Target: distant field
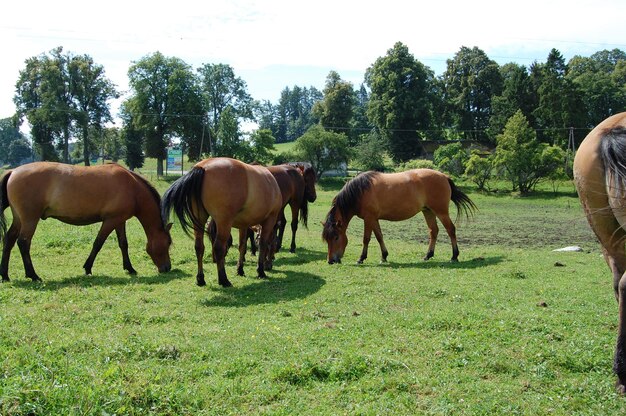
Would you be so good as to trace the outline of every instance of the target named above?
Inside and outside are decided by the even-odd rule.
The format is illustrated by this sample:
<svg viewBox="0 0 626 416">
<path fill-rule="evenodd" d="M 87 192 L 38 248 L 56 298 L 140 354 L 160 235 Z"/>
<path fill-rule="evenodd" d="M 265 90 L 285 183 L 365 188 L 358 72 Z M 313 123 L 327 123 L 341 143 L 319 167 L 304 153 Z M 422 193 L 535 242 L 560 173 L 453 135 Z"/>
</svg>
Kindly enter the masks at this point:
<svg viewBox="0 0 626 416">
<path fill-rule="evenodd" d="M 72 227 L 53 220 L 42 221 L 33 240 L 33 261 L 45 283 L 35 284 L 25 278 L 18 250 L 13 250 L 10 267 L 12 282 L 0 284 L 0 415 L 171 415 L 414 414 L 439 415 L 544 414 L 579 415 L 625 414 L 626 402 L 615 394 L 611 366 L 618 317 L 610 276 L 570 183 L 564 184 L 557 195 L 547 190 L 527 199 L 503 194 L 480 194 L 461 184 L 480 208 L 474 220 L 459 223 L 460 263 L 450 264 L 451 247 L 442 227 L 435 257 L 427 263 L 420 260 L 426 252 L 426 229 L 422 216 L 402 223 L 381 223 L 389 252 L 389 264 L 379 264 L 379 248 L 373 238 L 368 259 L 364 265 L 354 264 L 361 250 L 362 220 L 354 219 L 348 231 L 350 240 L 343 264 L 328 266 L 320 224 L 343 180 L 335 179 L 321 182 L 316 203 L 311 205 L 308 231 L 300 226 L 297 253 L 280 252 L 267 281 L 255 279 L 255 258 L 248 256 L 245 278 L 235 275 L 236 252 L 229 252 L 226 268 L 234 288 L 219 288 L 214 265 L 205 258 L 206 287 L 196 287 L 194 245 L 177 224 L 173 227 L 172 272 L 160 276 L 144 251 L 145 237 L 138 220 L 129 221 L 130 256 L 139 276 L 126 276 L 114 236 L 109 238 L 93 267 L 94 276 L 84 276 L 82 268 L 98 226 Z M 583 253 L 552 252 L 556 248 L 580 244 Z M 170 182 L 155 180 L 162 193 Z"/>
</svg>

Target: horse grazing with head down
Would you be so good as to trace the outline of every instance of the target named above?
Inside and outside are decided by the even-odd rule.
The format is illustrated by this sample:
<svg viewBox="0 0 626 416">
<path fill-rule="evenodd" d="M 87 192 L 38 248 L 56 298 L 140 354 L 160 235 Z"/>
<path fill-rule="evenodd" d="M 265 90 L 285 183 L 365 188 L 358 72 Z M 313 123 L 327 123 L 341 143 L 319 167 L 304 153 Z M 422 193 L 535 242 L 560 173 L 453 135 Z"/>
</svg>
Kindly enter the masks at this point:
<svg viewBox="0 0 626 416">
<path fill-rule="evenodd" d="M 171 224 L 166 224 L 160 213 L 160 195 L 144 178 L 116 164 L 110 164 L 91 167 L 82 167 L 50 162 L 34 162 L 6 172 L 0 183 L 0 234 L 3 240 L 3 248 L 0 272 L 3 281 L 9 281 L 8 269 L 11 250 L 17 241 L 23 262 L 26 276 L 35 281 L 41 280 L 34 269 L 30 254 L 31 240 L 40 219 L 54 218 L 71 225 L 85 225 L 101 222 L 101 227 L 95 240 L 90 254 L 83 266 L 87 275 L 91 273 L 93 264 L 98 253 L 110 233 L 115 229 L 123 259 L 123 268 L 132 274 L 137 274 L 129 259 L 125 223 L 133 216 L 137 217 L 143 227 L 147 237 L 146 250 L 160 272 L 169 271 L 171 266 L 169 254 L 171 239 L 169 232 Z M 11 207 L 13 221 L 7 232 L 4 209 Z"/>
<path fill-rule="evenodd" d="M 240 251 L 238 266 L 238 274 L 243 275 L 246 236 L 248 228 L 255 225 L 262 225 L 257 272 L 259 278 L 266 278 L 265 270 L 272 268 L 270 246 L 282 201 L 280 190 L 276 181 L 269 171 L 263 166 L 251 165 L 229 158 L 210 158 L 197 163 L 189 172 L 173 183 L 163 196 L 162 205 L 163 216 L 167 219 L 172 208 L 186 233 L 190 227 L 194 231 L 197 262 L 198 270 L 196 280 L 199 287 L 205 285 L 203 266 L 204 244 L 203 237 L 205 233 L 209 234 L 209 227 L 205 226 L 210 216 L 215 224 L 215 237 L 213 244 L 212 256 L 218 270 L 218 283 L 222 286 L 232 286 L 226 275 L 225 268 L 225 257 L 232 226 L 239 229 Z"/>
<path fill-rule="evenodd" d="M 449 202 L 453 201 L 459 214 L 463 210 L 468 217 L 477 208 L 470 198 L 459 189 L 447 175 L 431 169 L 417 169 L 404 172 L 387 174 L 372 171 L 359 174 L 345 185 L 333 200 L 331 208 L 324 221 L 322 237 L 328 243 L 328 264 L 340 263 L 348 242 L 346 231 L 350 221 L 355 215 L 364 220 L 363 248 L 358 263 L 362 263 L 367 258 L 369 242 L 373 231 L 381 249 L 382 261 L 386 262 L 388 252 L 384 242 L 379 220 L 400 221 L 408 219 L 420 212 L 424 215 L 429 231 L 429 245 L 424 261 L 433 257 L 438 233 L 437 218 L 442 222 L 451 240 L 452 246 L 452 261 L 458 261 L 459 252 L 456 235 L 456 229 L 449 215 Z"/>
<path fill-rule="evenodd" d="M 585 138 L 577 151 L 574 162 L 574 179 L 581 203 L 589 223 L 601 244 L 605 260 L 613 275 L 613 286 L 619 309 L 619 322 L 613 370 L 617 376 L 617 387 L 621 394 L 626 393 L 626 255 L 625 247 L 626 235 L 626 111 L 608 118 L 596 126 Z"/>
</svg>

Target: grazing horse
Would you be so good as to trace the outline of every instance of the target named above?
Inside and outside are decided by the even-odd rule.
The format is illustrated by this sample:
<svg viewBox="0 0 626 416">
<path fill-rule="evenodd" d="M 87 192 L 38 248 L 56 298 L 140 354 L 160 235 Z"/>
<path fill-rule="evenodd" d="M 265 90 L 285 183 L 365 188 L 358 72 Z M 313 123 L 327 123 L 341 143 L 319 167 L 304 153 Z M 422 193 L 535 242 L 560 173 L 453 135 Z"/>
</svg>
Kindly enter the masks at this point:
<svg viewBox="0 0 626 416">
<path fill-rule="evenodd" d="M 462 209 L 468 217 L 474 212 L 476 207 L 469 197 L 460 190 L 446 174 L 430 169 L 416 169 L 398 173 L 365 172 L 358 175 L 346 184 L 333 200 L 331 208 L 323 225 L 323 238 L 328 244 L 328 264 L 339 263 L 349 242 L 346 233 L 349 222 L 355 215 L 364 220 L 363 248 L 358 263 L 362 263 L 367 258 L 369 241 L 373 232 L 381 248 L 382 262 L 386 262 L 388 252 L 383 240 L 379 219 L 398 221 L 409 219 L 419 212 L 423 212 L 429 231 L 429 245 L 424 261 L 433 257 L 438 233 L 437 218 L 442 222 L 451 240 L 453 250 L 452 261 L 458 261 L 459 252 L 457 243 L 455 227 L 449 215 L 449 203 L 454 201 L 459 215 Z"/>
<path fill-rule="evenodd" d="M 137 217 L 143 227 L 147 237 L 146 250 L 160 272 L 168 272 L 171 267 L 169 252 L 171 241 L 169 231 L 172 224 L 166 224 L 161 215 L 159 194 L 146 179 L 116 164 L 110 164 L 91 167 L 84 167 L 48 162 L 35 162 L 10 170 L 3 176 L 0 186 L 0 234 L 3 238 L 3 249 L 0 272 L 3 281 L 9 281 L 8 270 L 10 254 L 16 240 L 22 257 L 26 276 L 35 281 L 41 280 L 34 269 L 30 254 L 31 240 L 40 219 L 54 218 L 71 225 L 85 225 L 101 222 L 101 227 L 95 240 L 90 254 L 83 266 L 87 275 L 91 273 L 93 264 L 97 255 L 110 233 L 115 230 L 123 259 L 123 268 L 132 274 L 137 274 L 129 259 L 125 223 L 133 216 Z M 13 220 L 7 232 L 4 211 L 7 207 L 11 208 Z"/>
<path fill-rule="evenodd" d="M 204 253 L 204 233 L 208 233 L 207 220 L 211 217 L 216 227 L 212 251 L 213 261 L 217 264 L 219 285 L 226 287 L 232 286 L 226 275 L 225 268 L 225 257 L 232 226 L 239 229 L 240 245 L 240 255 L 238 265 L 238 274 L 243 275 L 246 235 L 248 228 L 254 225 L 262 225 L 257 271 L 259 278 L 266 278 L 265 269 L 271 269 L 271 257 L 269 248 L 282 201 L 280 191 L 275 179 L 265 167 L 246 164 L 238 160 L 227 158 L 210 158 L 197 163 L 189 172 L 173 183 L 163 196 L 162 209 L 164 218 L 168 218 L 172 208 L 186 233 L 192 227 L 194 232 L 198 271 L 196 281 L 199 286 L 205 286 L 205 282 L 202 261 Z"/>
<path fill-rule="evenodd" d="M 574 162 L 574 178 L 579 197 L 588 221 L 601 244 L 604 257 L 613 275 L 613 286 L 619 309 L 619 323 L 613 370 L 617 376 L 617 388 L 620 393 L 626 393 L 626 255 L 625 247 L 626 235 L 626 111 L 608 118 L 595 127 L 585 138 L 578 149 Z"/>
<path fill-rule="evenodd" d="M 305 227 L 308 227 L 308 203 L 315 201 L 317 196 L 315 187 L 316 179 L 315 171 L 309 164 L 299 163 L 286 164 L 267 167 L 275 178 L 281 191 L 283 206 L 279 215 L 279 224 L 278 235 L 276 245 L 276 251 L 280 250 L 286 225 L 286 217 L 284 211 L 288 204 L 291 209 L 291 223 L 292 237 L 289 251 L 294 254 L 296 247 L 295 239 L 298 226 L 298 214 L 300 214 L 300 220 Z"/>
</svg>

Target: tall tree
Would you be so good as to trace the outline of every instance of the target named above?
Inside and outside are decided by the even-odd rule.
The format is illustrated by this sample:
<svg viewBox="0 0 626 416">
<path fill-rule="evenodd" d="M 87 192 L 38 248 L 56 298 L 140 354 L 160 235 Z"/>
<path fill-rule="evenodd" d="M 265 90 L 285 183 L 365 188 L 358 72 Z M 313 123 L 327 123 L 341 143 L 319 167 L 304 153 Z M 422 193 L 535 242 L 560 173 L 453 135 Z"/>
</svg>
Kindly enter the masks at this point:
<svg viewBox="0 0 626 416">
<path fill-rule="evenodd" d="M 496 136 L 502 132 L 509 118 L 513 116 L 520 109 L 526 118 L 530 119 L 534 106 L 531 89 L 532 87 L 529 75 L 526 67 L 513 63 L 508 63 L 499 68 L 503 81 L 502 95 L 492 97 L 492 111 L 488 131 L 489 138 L 492 143 L 496 143 Z"/>
<path fill-rule="evenodd" d="M 307 129 L 317 122 L 317 120 L 312 113 L 312 109 L 315 103 L 323 98 L 323 94 L 314 87 L 307 88 L 305 87 L 294 86 L 291 90 L 288 86 L 281 91 L 281 93 L 278 104 L 273 109 L 275 114 L 272 118 L 278 127 L 272 130 L 277 142 L 279 143 L 290 142 L 295 140 L 307 131 Z M 270 126 L 264 125 L 260 125 L 261 128 L 270 128 Z"/>
<path fill-rule="evenodd" d="M 192 119 L 201 124 L 201 114 L 189 114 L 190 102 L 200 102 L 200 95 L 197 80 L 192 71 L 191 67 L 178 58 L 165 56 L 159 52 L 144 57 L 132 65 L 128 71 L 129 83 L 133 94 L 127 101 L 126 105 L 131 117 L 135 129 L 141 131 L 145 139 L 146 156 L 157 158 L 157 175 L 162 176 L 164 171 L 164 161 L 166 157 L 166 149 L 172 137 L 184 137 L 184 132 L 190 128 L 188 124 Z M 201 108 L 200 104 L 194 107 Z"/>
<path fill-rule="evenodd" d="M 103 135 L 104 124 L 113 120 L 110 111 L 109 100 L 120 97 L 114 85 L 105 75 L 103 66 L 96 64 L 89 55 L 71 56 L 68 65 L 69 79 L 70 83 L 69 87 L 73 110 L 73 115 L 80 133 L 80 138 L 83 144 L 83 161 L 87 167 L 90 162 L 89 149 L 93 147 L 90 135 L 92 131 L 97 135 Z"/>
<path fill-rule="evenodd" d="M 414 58 L 405 45 L 399 42 L 393 48 L 388 50 L 386 56 L 378 58 L 372 66 L 367 69 L 365 76 L 365 81 L 371 92 L 369 99 L 367 114 L 370 121 L 379 129 L 381 134 L 387 141 L 391 155 L 397 161 L 404 161 L 423 154 L 423 148 L 421 142 L 425 131 L 429 130 L 433 125 L 433 98 L 434 73 Z"/>
<path fill-rule="evenodd" d="M 330 71 L 326 79 L 325 87 L 323 91 L 324 97 L 321 101 L 317 101 L 314 105 L 312 110 L 315 117 L 319 119 L 320 124 L 327 130 L 337 133 L 351 134 L 350 126 L 353 116 L 353 111 L 356 100 L 355 92 L 351 83 L 342 80 L 339 74 L 335 71 Z"/>
<path fill-rule="evenodd" d="M 215 133 L 220 123 L 220 118 L 222 114 L 227 108 L 231 108 L 231 115 L 235 116 L 237 120 L 254 120 L 254 101 L 247 91 L 247 85 L 242 79 L 236 76 L 232 67 L 226 64 L 204 64 L 198 71 L 204 101 L 208 117 L 209 131 Z"/>
<path fill-rule="evenodd" d="M 482 50 L 476 47 L 470 48 L 463 46 L 455 55 L 453 59 L 447 60 L 447 68 L 442 77 L 445 101 L 448 107 L 449 117 L 454 122 L 456 127 L 463 132 L 465 138 L 475 140 L 486 140 L 489 121 L 492 114 L 492 97 L 502 94 L 502 77 L 497 63 L 489 58 Z"/>
<path fill-rule="evenodd" d="M 6 118 L 4 119 L 0 119 L 0 162 L 7 162 L 9 155 L 9 147 L 11 143 L 19 139 L 23 139 L 23 135 L 15 125 L 13 118 Z"/>
</svg>

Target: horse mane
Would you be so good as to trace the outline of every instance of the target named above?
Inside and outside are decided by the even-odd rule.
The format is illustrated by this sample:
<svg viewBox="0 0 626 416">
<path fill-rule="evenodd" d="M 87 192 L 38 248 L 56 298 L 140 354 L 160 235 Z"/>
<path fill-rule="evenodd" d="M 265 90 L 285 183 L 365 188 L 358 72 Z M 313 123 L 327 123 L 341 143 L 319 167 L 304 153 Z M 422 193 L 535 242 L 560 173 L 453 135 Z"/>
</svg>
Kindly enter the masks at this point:
<svg viewBox="0 0 626 416">
<path fill-rule="evenodd" d="M 379 176 L 381 172 L 368 171 L 358 175 L 345 184 L 338 194 L 334 198 L 331 204 L 331 208 L 328 213 L 324 225 L 322 236 L 325 241 L 329 241 L 336 234 L 336 223 L 335 216 L 338 209 L 342 217 L 347 217 L 350 212 L 355 210 L 360 203 L 362 195 L 371 187 L 372 181 L 375 177 Z"/>
<path fill-rule="evenodd" d="M 600 155 L 605 166 L 606 178 L 606 185 L 608 190 L 615 190 L 618 195 L 622 195 L 626 189 L 626 128 L 620 126 L 604 131 L 601 143 Z"/>
<path fill-rule="evenodd" d="M 153 198 L 159 208 L 160 208 L 161 204 L 161 199 L 160 195 L 156 189 L 147 179 L 135 172 L 128 170 L 129 173 L 141 183 L 144 184 Z M 163 216 L 161 211 L 161 218 L 164 228 L 167 223 L 167 218 Z"/>
</svg>

